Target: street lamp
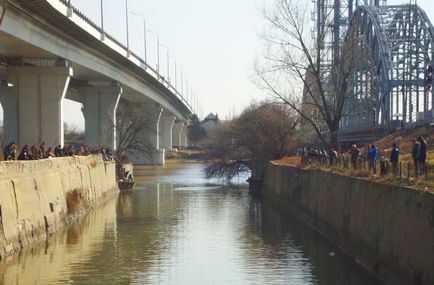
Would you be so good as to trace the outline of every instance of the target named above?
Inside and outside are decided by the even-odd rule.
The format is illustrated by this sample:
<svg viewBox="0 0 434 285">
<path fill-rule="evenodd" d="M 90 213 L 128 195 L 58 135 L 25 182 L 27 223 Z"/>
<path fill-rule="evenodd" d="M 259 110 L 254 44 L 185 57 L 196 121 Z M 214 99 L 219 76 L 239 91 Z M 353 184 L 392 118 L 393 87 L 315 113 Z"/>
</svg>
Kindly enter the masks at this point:
<svg viewBox="0 0 434 285">
<path fill-rule="evenodd" d="M 176 58 L 174 61 L 174 65 L 175 79 L 175 90 L 177 90 L 177 67 Z"/>
<path fill-rule="evenodd" d="M 162 44 L 160 44 L 159 40 L 159 36 L 157 39 L 157 47 L 158 45 L 157 56 L 158 65 L 157 70 L 159 74 L 160 70 L 160 47 L 166 48 L 167 54 L 167 77 L 169 77 L 169 52 L 168 47 Z M 168 81 L 168 78 L 167 79 Z"/>
<path fill-rule="evenodd" d="M 147 41 L 146 30 L 147 32 L 146 25 L 146 21 L 145 16 L 139 13 L 138 13 L 131 11 L 132 14 L 136 16 L 141 17 L 143 19 L 143 23 L 144 39 L 144 53 L 145 69 L 147 69 Z"/>
<path fill-rule="evenodd" d="M 130 54 L 129 43 L 129 26 L 128 9 L 128 0 L 125 0 L 125 5 L 126 21 L 126 28 L 127 44 L 127 56 L 128 58 Z"/>
<path fill-rule="evenodd" d="M 101 31 L 102 29 L 101 36 L 101 41 L 104 41 L 105 38 L 104 25 L 103 8 L 103 0 L 100 0 L 100 9 L 101 25 Z"/>
<path fill-rule="evenodd" d="M 181 93 L 180 93 L 182 98 L 184 98 L 184 87 L 183 89 L 184 85 L 183 78 L 183 73 L 181 69 Z"/>
<path fill-rule="evenodd" d="M 169 60 L 170 58 L 174 60 L 174 67 L 175 79 L 174 77 L 175 83 L 175 89 L 177 89 L 176 85 L 177 85 L 177 74 L 176 58 L 173 56 L 169 56 L 169 53 L 167 53 L 167 70 L 168 78 L 168 82 L 171 83 L 170 70 L 170 65 Z"/>
</svg>

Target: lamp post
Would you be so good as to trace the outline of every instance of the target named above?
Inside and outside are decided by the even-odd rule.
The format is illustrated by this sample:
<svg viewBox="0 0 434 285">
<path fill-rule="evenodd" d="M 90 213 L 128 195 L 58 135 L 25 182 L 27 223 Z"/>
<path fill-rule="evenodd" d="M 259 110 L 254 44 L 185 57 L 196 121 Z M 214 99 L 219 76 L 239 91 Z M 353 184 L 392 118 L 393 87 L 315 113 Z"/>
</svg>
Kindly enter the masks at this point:
<svg viewBox="0 0 434 285">
<path fill-rule="evenodd" d="M 174 63 L 174 70 L 175 76 L 174 74 L 175 85 L 175 89 L 177 89 L 177 74 L 176 58 L 174 56 L 170 56 L 168 52 L 167 55 L 167 66 L 168 82 L 171 83 L 170 70 L 170 64 L 169 60 L 172 59 L 173 59 Z"/>
<path fill-rule="evenodd" d="M 128 58 L 130 54 L 129 43 L 129 26 L 128 9 L 128 0 L 125 0 L 125 6 L 126 22 L 126 28 L 127 44 L 127 56 Z"/>
<path fill-rule="evenodd" d="M 168 47 L 162 44 L 160 44 L 159 40 L 159 36 L 157 39 L 157 47 L 158 45 L 157 54 L 158 67 L 157 70 L 159 74 L 160 72 L 160 47 L 166 48 L 167 54 L 167 77 L 170 77 L 169 76 L 169 52 Z M 168 82 L 168 78 L 167 79 Z"/>
<path fill-rule="evenodd" d="M 100 10 L 101 26 L 101 40 L 102 42 L 105 38 L 104 25 L 103 6 L 103 0 L 100 0 Z"/>
<path fill-rule="evenodd" d="M 157 34 L 157 69 L 158 79 L 160 79 L 160 46 L 159 37 Z"/>
<path fill-rule="evenodd" d="M 167 81 L 169 85 L 170 83 L 170 66 L 169 62 L 170 58 L 169 54 L 169 50 L 167 48 Z"/>
<path fill-rule="evenodd" d="M 143 19 L 143 23 L 144 39 L 144 54 L 145 68 L 146 70 L 148 65 L 147 62 L 147 38 L 146 31 L 147 33 L 146 25 L 146 21 L 145 16 L 139 13 L 138 13 L 131 11 L 132 14 L 139 17 Z"/>
<path fill-rule="evenodd" d="M 181 97 L 184 98 L 184 89 L 183 86 L 184 88 L 183 84 L 184 86 L 183 77 L 183 73 L 181 69 Z"/>
<path fill-rule="evenodd" d="M 176 58 L 174 61 L 174 65 L 175 79 L 175 90 L 177 90 L 177 67 Z"/>
</svg>

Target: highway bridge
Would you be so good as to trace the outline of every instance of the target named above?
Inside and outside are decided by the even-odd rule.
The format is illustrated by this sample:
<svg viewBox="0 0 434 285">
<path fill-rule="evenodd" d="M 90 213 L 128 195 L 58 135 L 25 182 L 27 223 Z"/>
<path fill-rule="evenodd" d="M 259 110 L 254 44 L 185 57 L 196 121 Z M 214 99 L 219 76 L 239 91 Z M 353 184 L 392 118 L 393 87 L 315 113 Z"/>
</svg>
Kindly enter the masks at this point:
<svg viewBox="0 0 434 285">
<path fill-rule="evenodd" d="M 186 126 L 195 112 L 186 99 L 172 84 L 142 59 L 99 27 L 65 0 L 4 0 L 3 11 L 0 26 L 0 102 L 4 111 L 4 141 L 16 141 L 19 146 L 44 142 L 50 146 L 64 143 L 62 100 L 66 98 L 83 104 L 83 113 L 85 120 L 85 143 L 96 146 L 103 145 L 116 149 L 116 141 L 116 113 L 117 106 L 124 100 L 152 108 L 159 114 L 154 123 L 156 135 L 151 136 L 152 143 L 162 156 L 165 149 L 170 149 L 174 146 L 187 147 Z"/>
</svg>

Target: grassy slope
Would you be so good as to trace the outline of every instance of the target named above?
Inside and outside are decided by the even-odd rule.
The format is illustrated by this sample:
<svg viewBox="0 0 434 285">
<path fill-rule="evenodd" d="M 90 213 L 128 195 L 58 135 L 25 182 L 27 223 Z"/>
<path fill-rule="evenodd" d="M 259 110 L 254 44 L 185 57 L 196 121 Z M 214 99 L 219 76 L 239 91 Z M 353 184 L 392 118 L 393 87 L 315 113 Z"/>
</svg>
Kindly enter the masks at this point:
<svg viewBox="0 0 434 285">
<path fill-rule="evenodd" d="M 322 165 L 309 165 L 306 167 L 318 167 L 322 168 L 326 171 L 338 172 L 345 175 L 349 175 L 359 177 L 363 177 L 374 180 L 380 183 L 389 183 L 404 186 L 408 186 L 422 190 L 434 192 L 434 128 L 419 127 L 414 129 L 397 131 L 375 142 L 379 150 L 379 156 L 385 155 L 384 156 L 389 157 L 392 144 L 396 141 L 400 148 L 400 160 L 402 161 L 403 171 L 403 175 L 406 176 L 407 162 L 410 162 L 410 166 L 411 174 L 413 174 L 413 163 L 411 155 L 412 143 L 412 139 L 415 139 L 420 136 L 424 137 L 428 145 L 428 149 L 427 162 L 429 166 L 428 171 L 428 176 L 427 180 L 421 178 L 409 177 L 411 179 L 395 177 L 390 174 L 384 177 L 372 177 L 370 172 L 366 170 L 346 170 L 336 167 L 332 169 L 325 167 Z M 294 165 L 299 166 L 301 161 L 299 157 L 294 156 L 292 157 L 285 157 L 279 160 L 273 162 L 284 165 Z"/>
</svg>

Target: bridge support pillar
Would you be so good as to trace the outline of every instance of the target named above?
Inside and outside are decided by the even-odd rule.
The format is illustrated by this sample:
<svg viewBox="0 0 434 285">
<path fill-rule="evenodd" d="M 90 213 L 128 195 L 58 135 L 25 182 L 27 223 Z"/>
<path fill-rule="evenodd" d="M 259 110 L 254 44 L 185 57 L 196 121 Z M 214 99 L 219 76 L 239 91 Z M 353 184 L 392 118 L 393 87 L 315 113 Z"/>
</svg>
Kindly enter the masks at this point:
<svg viewBox="0 0 434 285">
<path fill-rule="evenodd" d="M 146 157 L 142 155 L 130 154 L 130 159 L 134 165 L 165 165 L 165 149 L 161 148 L 160 131 L 160 126 L 162 119 L 163 108 L 158 104 L 152 104 L 152 106 L 146 107 L 144 109 L 151 112 L 155 112 L 155 116 L 148 119 L 153 120 L 149 122 L 150 130 L 146 134 L 146 139 L 149 144 L 154 147 L 154 151 L 153 157 Z"/>
<path fill-rule="evenodd" d="M 188 139 L 187 134 L 188 130 L 188 126 L 186 123 L 185 126 L 182 128 L 180 136 L 180 147 L 186 149 L 188 148 Z"/>
<path fill-rule="evenodd" d="M 181 142 L 182 140 L 182 131 L 185 127 L 185 123 L 182 121 L 176 121 L 173 128 L 173 146 L 177 148 L 181 148 L 183 147 Z"/>
<path fill-rule="evenodd" d="M 161 145 L 160 146 L 166 150 L 172 150 L 173 146 L 173 129 L 176 118 L 173 114 L 169 113 L 165 114 L 164 111 L 160 121 L 159 127 L 159 131 L 160 141 Z"/>
<path fill-rule="evenodd" d="M 83 97 L 83 113 L 85 121 L 85 143 L 95 147 L 99 147 L 104 146 L 116 150 L 116 109 L 122 93 L 122 89 L 117 82 L 114 86 L 90 87 L 80 87 L 79 92 Z"/>
<path fill-rule="evenodd" d="M 64 141 L 63 126 L 63 118 L 62 103 L 69 84 L 70 78 L 73 74 L 72 68 L 66 66 L 46 67 L 26 67 L 8 67 L 7 72 L 11 82 L 16 89 L 16 95 L 3 100 L 9 109 L 5 117 L 8 124 L 11 123 L 7 128 L 11 138 L 15 136 L 19 147 L 45 142 L 46 146 L 53 146 L 58 144 L 63 145 Z M 10 129 L 16 127 L 16 133 Z M 13 123 L 16 119 L 16 125 Z"/>
<path fill-rule="evenodd" d="M 18 143 L 18 126 L 17 109 L 18 111 L 17 104 L 17 95 L 15 87 L 8 87 L 6 83 L 4 86 L 0 86 L 0 102 L 2 106 L 3 110 L 3 117 L 4 115 L 3 122 L 3 148 L 7 144 L 11 142 Z"/>
</svg>

